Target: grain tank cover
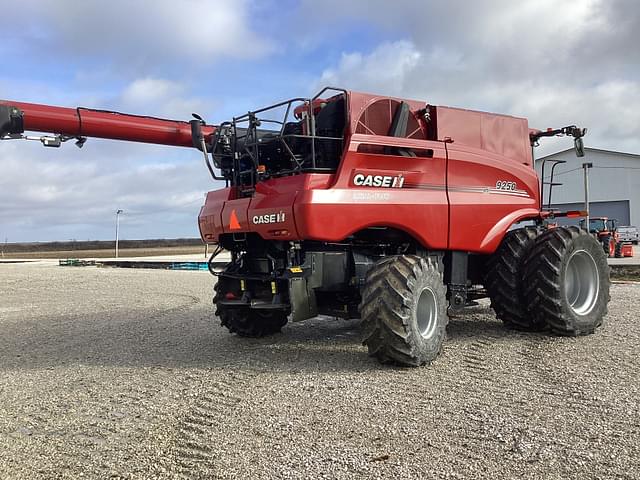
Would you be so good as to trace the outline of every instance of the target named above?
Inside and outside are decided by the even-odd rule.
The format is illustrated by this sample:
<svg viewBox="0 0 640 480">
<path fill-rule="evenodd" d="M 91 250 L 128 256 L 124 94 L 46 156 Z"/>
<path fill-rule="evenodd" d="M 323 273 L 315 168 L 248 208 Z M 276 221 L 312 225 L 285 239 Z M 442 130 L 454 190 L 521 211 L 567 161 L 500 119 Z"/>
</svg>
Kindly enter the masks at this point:
<svg viewBox="0 0 640 480">
<path fill-rule="evenodd" d="M 436 106 L 437 118 L 438 139 L 443 140 L 450 137 L 457 146 L 463 145 L 502 155 L 519 163 L 532 166 L 531 149 L 529 138 L 529 129 L 527 119 L 505 115 L 448 107 Z"/>
</svg>

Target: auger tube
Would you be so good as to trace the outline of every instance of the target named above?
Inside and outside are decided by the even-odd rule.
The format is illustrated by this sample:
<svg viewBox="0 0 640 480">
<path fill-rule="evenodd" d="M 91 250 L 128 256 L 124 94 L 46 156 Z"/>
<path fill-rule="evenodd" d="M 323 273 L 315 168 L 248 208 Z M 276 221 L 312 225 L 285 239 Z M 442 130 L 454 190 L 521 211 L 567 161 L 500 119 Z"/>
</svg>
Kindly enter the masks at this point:
<svg viewBox="0 0 640 480">
<path fill-rule="evenodd" d="M 70 108 L 29 103 L 0 100 L 0 105 L 7 106 L 12 110 L 17 109 L 22 120 L 21 131 L 29 131 L 56 134 L 72 137 L 90 137 L 129 141 L 146 143 L 198 148 L 192 141 L 191 128 L 189 122 L 120 113 L 112 111 L 91 109 L 82 107 Z M 205 139 L 209 143 L 212 135 L 215 131 L 215 126 L 202 126 Z M 18 134 L 23 132 L 9 131 L 2 134 Z"/>
</svg>

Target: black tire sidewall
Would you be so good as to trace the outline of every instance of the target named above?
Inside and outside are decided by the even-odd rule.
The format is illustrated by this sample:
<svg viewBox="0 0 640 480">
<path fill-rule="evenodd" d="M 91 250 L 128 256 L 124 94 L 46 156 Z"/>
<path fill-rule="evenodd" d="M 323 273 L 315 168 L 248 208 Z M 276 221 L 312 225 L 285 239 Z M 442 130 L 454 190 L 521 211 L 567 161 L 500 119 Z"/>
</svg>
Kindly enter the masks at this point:
<svg viewBox="0 0 640 480">
<path fill-rule="evenodd" d="M 410 319 L 411 331 L 410 329 L 411 342 L 415 345 L 420 357 L 426 361 L 432 360 L 440 353 L 446 334 L 446 328 L 448 321 L 446 302 L 446 291 L 440 274 L 435 268 L 431 268 L 427 265 L 425 260 L 421 260 L 419 272 L 416 276 L 415 283 L 411 289 L 413 304 Z M 421 335 L 418 320 L 418 304 L 420 296 L 425 288 L 429 288 L 434 294 L 437 307 L 437 316 L 435 330 L 434 334 L 430 338 L 425 338 Z"/>
<path fill-rule="evenodd" d="M 607 235 L 602 238 L 601 245 L 603 252 L 607 258 L 611 257 L 611 247 L 612 237 L 611 235 Z"/>
<path fill-rule="evenodd" d="M 580 235 L 570 242 L 563 255 L 562 261 L 560 265 L 560 283 L 561 287 L 560 298 L 562 305 L 563 314 L 570 318 L 576 332 L 578 333 L 592 330 L 600 324 L 602 317 L 606 314 L 608 299 L 609 269 L 606 257 L 602 248 L 601 244 L 592 237 L 588 235 Z M 597 297 L 594 305 L 591 311 L 585 315 L 577 315 L 568 303 L 565 287 L 567 268 L 570 259 L 574 253 L 581 250 L 587 252 L 593 259 L 597 268 L 599 285 Z"/>
<path fill-rule="evenodd" d="M 529 315 L 524 288 L 524 270 L 527 259 L 536 244 L 536 240 L 544 231 L 538 227 L 524 227 L 507 232 L 499 248 L 490 258 L 484 280 L 484 284 L 496 315 L 500 319 L 509 327 L 527 331 L 539 331 L 546 328 L 546 323 L 537 321 L 535 317 Z"/>
<path fill-rule="evenodd" d="M 425 257 L 414 255 L 395 255 L 386 257 L 379 261 L 368 271 L 360 305 L 364 335 L 363 342 L 368 348 L 370 356 L 375 356 L 381 363 L 392 363 L 400 366 L 415 367 L 429 363 L 437 357 L 441 350 L 445 338 L 448 319 L 446 307 L 446 289 L 443 279 L 442 257 L 438 255 Z M 417 318 L 419 296 L 426 286 L 433 292 L 438 313 L 434 333 L 426 340 L 420 333 Z"/>
<path fill-rule="evenodd" d="M 622 249 L 624 244 L 621 242 L 617 242 L 615 246 L 614 254 L 615 258 L 621 258 L 622 256 Z"/>
</svg>

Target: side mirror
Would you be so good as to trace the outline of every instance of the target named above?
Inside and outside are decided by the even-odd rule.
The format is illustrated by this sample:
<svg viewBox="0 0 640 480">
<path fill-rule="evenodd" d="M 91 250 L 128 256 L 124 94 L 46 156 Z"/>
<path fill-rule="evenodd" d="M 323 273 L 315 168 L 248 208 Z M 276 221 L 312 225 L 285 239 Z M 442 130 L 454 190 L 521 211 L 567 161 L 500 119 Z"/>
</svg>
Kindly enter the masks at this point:
<svg viewBox="0 0 640 480">
<path fill-rule="evenodd" d="M 202 130 L 202 125 L 203 123 L 201 118 L 197 118 L 190 121 L 191 133 L 193 146 L 198 149 L 202 151 L 202 141 L 203 137 Z"/>
<path fill-rule="evenodd" d="M 577 157 L 584 157 L 585 155 L 583 142 L 582 137 L 577 137 L 575 138 L 574 139 L 574 144 L 575 152 Z"/>
</svg>

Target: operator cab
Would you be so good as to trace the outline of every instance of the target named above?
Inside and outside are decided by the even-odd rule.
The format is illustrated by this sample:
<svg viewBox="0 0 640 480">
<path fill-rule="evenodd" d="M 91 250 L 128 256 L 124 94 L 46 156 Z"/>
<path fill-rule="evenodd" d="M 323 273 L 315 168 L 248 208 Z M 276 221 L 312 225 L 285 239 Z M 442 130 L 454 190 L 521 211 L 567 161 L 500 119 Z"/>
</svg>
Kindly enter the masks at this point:
<svg viewBox="0 0 640 480">
<path fill-rule="evenodd" d="M 331 173 L 336 171 L 343 152 L 345 131 L 347 123 L 346 91 L 339 89 L 337 94 L 325 99 L 320 97 L 326 90 L 337 90 L 326 88 L 312 99 L 296 98 L 251 112 L 221 124 L 213 137 L 211 149 L 215 166 L 220 169 L 228 185 L 238 186 L 241 196 L 251 196 L 257 183 L 268 179 L 305 173 Z"/>
</svg>

